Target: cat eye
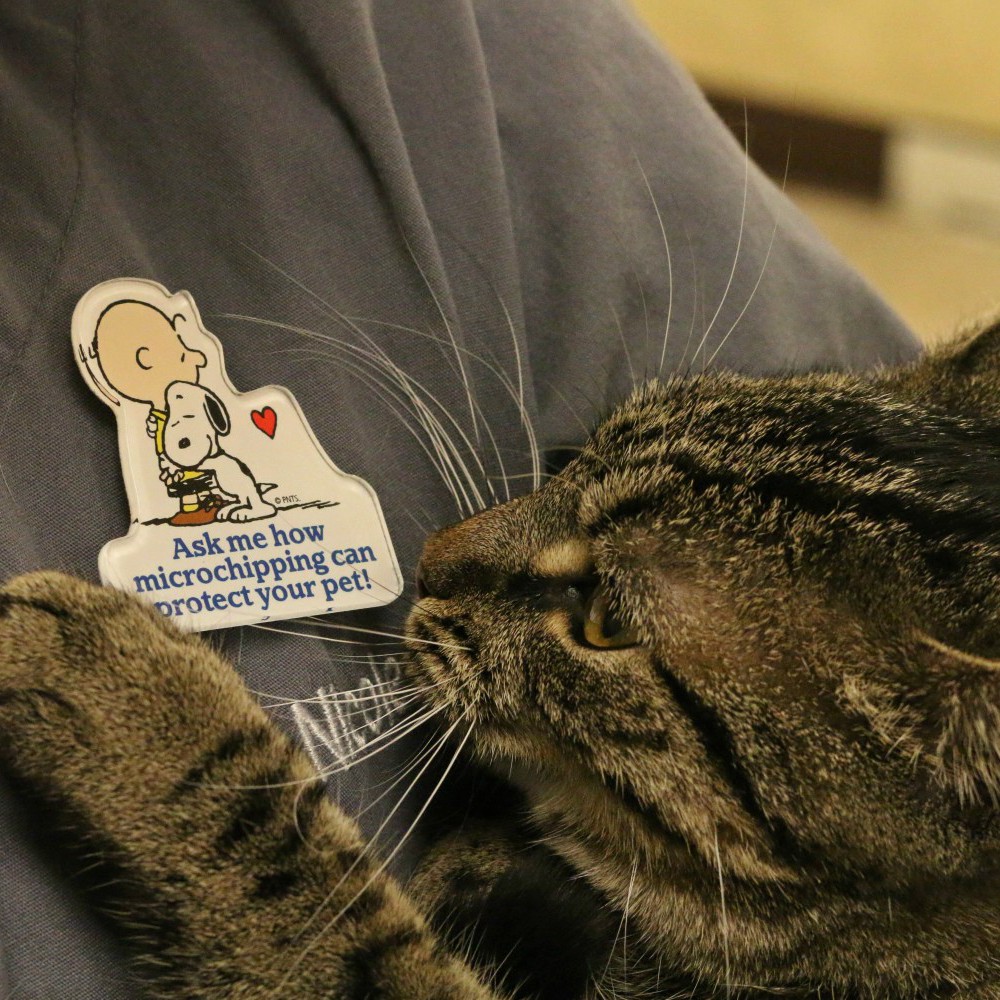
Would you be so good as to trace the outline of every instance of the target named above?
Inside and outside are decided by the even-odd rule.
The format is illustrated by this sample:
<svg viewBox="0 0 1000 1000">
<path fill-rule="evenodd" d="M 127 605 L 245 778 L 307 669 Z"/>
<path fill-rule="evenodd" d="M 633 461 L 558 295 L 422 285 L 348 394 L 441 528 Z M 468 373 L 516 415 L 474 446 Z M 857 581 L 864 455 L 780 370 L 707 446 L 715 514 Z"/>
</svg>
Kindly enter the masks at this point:
<svg viewBox="0 0 1000 1000">
<path fill-rule="evenodd" d="M 598 585 L 591 593 L 584 607 L 583 630 L 583 638 L 588 645 L 598 648 L 622 648 L 636 645 L 639 641 L 637 630 L 618 618 L 608 594 L 603 585 Z"/>
</svg>

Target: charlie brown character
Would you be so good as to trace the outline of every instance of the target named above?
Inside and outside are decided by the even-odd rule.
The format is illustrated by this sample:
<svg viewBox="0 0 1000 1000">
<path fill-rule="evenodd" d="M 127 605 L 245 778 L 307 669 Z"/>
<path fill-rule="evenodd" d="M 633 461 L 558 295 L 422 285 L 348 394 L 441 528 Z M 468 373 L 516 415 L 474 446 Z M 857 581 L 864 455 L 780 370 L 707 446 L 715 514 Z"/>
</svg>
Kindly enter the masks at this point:
<svg viewBox="0 0 1000 1000">
<path fill-rule="evenodd" d="M 160 477 L 167 486 L 168 493 L 179 498 L 181 509 L 168 520 L 170 524 L 178 526 L 207 524 L 215 520 L 221 501 L 211 493 L 212 476 L 196 469 L 176 469 L 164 454 L 164 433 L 167 417 L 166 389 L 174 382 L 198 383 L 200 369 L 207 365 L 206 355 L 186 345 L 176 326 L 186 318 L 180 314 L 170 317 L 149 303 L 133 300 L 122 300 L 107 306 L 96 324 L 93 353 L 109 386 L 123 397 L 150 406 L 146 432 L 152 437 L 160 468 Z"/>
</svg>

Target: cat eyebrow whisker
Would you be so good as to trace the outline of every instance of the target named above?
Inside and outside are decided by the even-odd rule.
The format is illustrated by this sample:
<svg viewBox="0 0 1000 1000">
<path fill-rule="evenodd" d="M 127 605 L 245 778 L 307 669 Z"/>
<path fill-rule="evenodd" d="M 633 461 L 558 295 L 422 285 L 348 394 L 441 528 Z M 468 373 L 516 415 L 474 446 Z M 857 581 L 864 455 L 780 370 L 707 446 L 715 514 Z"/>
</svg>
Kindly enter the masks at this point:
<svg viewBox="0 0 1000 1000">
<path fill-rule="evenodd" d="M 477 444 L 481 444 L 472 391 L 466 370 L 462 360 L 461 351 L 439 296 L 423 267 L 417 254 L 415 254 L 404 232 L 399 230 L 402 241 L 435 306 L 455 355 L 456 362 L 467 400 L 474 433 Z"/>
<path fill-rule="evenodd" d="M 515 326 L 506 305 L 497 293 L 497 298 L 505 315 L 510 333 L 515 356 L 515 360 L 518 378 L 518 391 L 516 400 L 518 407 L 522 425 L 528 442 L 530 456 L 532 463 L 532 489 L 538 489 L 541 484 L 541 453 L 538 445 L 536 433 L 524 402 L 524 389 L 523 364 Z"/>
<path fill-rule="evenodd" d="M 619 315 L 613 304 L 610 301 L 608 304 L 614 319 L 619 336 L 629 369 L 632 390 L 636 388 L 638 384 L 635 370 Z"/>
<path fill-rule="evenodd" d="M 734 331 L 752 303 L 766 271 L 776 236 L 778 225 L 777 219 L 775 219 L 767 250 L 756 281 L 742 309 L 707 361 L 706 368 L 711 366 L 717 356 Z"/>
<path fill-rule="evenodd" d="M 517 407 L 526 438 L 533 467 L 532 476 L 541 476 L 541 455 L 535 430 L 524 402 L 524 394 L 522 360 L 513 320 L 502 298 L 491 285 L 492 290 L 504 314 L 507 325 L 511 333 L 519 384 L 515 387 L 509 375 L 494 361 L 489 360 L 481 354 L 464 347 L 458 348 L 462 353 L 484 367 L 501 384 Z M 366 323 L 407 332 L 440 343 L 445 343 L 435 334 L 402 324 L 365 317 L 347 316 L 353 322 Z M 485 421 L 481 408 L 477 405 L 477 410 Z M 541 484 L 539 479 L 534 488 Z"/>
<path fill-rule="evenodd" d="M 425 519 L 423 522 L 418 518 L 413 510 L 408 505 L 404 511 L 420 532 L 423 537 L 427 537 L 436 530 L 435 526 L 427 511 L 420 505 Z"/>
<path fill-rule="evenodd" d="M 502 477 L 498 476 L 489 478 L 501 478 L 506 482 L 524 479 L 530 479 L 534 480 L 535 475 L 532 471 L 527 473 L 509 474 Z M 551 479 L 556 474 L 552 473 L 543 472 L 539 475 L 545 480 Z"/>
<path fill-rule="evenodd" d="M 655 213 L 660 229 L 666 254 L 668 278 L 667 303 L 667 316 L 662 341 L 660 358 L 657 372 L 662 373 L 670 330 L 674 295 L 673 273 L 671 253 L 665 226 L 660 209 L 653 193 L 651 185 L 645 170 L 637 155 L 636 162 L 642 177 Z M 645 300 L 643 296 L 643 305 L 645 311 Z"/>
<path fill-rule="evenodd" d="M 337 364 L 350 371 L 382 400 L 383 405 L 396 417 L 426 455 L 455 502 L 459 513 L 463 513 L 463 500 L 450 472 L 441 462 L 439 448 L 432 452 L 428 440 L 434 443 L 435 433 L 426 425 L 430 414 L 421 411 L 413 395 L 414 387 L 406 383 L 406 375 L 389 372 L 392 381 L 387 380 L 385 363 L 379 355 L 329 335 L 256 317 L 246 317 L 235 314 L 225 314 L 224 318 L 241 319 L 266 325 L 273 325 L 308 338 L 317 340 L 326 346 L 348 354 L 348 358 L 338 358 Z M 330 360 L 328 353 L 319 350 L 287 349 L 280 353 L 295 354 L 314 359 Z M 394 405 L 393 400 L 417 421 L 427 440 L 415 428 L 407 415 Z M 359 358 L 369 367 L 363 368 L 355 358 Z"/>
<path fill-rule="evenodd" d="M 516 389 L 510 377 L 504 369 L 487 361 L 480 355 L 463 348 L 462 352 L 475 359 L 493 373 L 517 407 L 520 421 L 528 443 L 535 489 L 540 485 L 541 467 L 541 455 L 534 426 L 525 404 L 523 363 L 517 329 L 507 304 L 497 288 L 492 276 L 477 258 L 460 240 L 456 240 L 492 294 L 503 315 L 513 348 L 517 383 Z M 457 353 L 460 349 L 448 328 L 451 346 Z M 477 409 L 486 424 L 485 416 L 477 404 Z M 498 461 L 503 465 L 499 452 L 497 452 Z M 496 356 L 491 350 L 490 355 L 497 362 Z"/>
<path fill-rule="evenodd" d="M 746 227 L 746 218 L 748 203 L 750 166 L 749 148 L 749 129 L 746 104 L 744 104 L 744 174 L 743 197 L 738 237 L 732 265 L 725 288 L 714 313 L 706 328 L 691 360 L 688 364 L 689 371 L 699 355 L 705 347 L 709 336 L 727 300 L 734 281 L 738 266 Z M 707 365 L 703 365 L 703 372 Z"/>
<path fill-rule="evenodd" d="M 698 319 L 699 311 L 703 322 L 705 317 L 704 286 L 700 284 L 697 266 L 697 260 L 688 230 L 684 225 L 685 238 L 688 247 L 692 270 L 692 295 L 691 316 L 684 348 L 681 353 L 678 365 L 678 370 L 682 367 L 690 349 Z"/>
<path fill-rule="evenodd" d="M 592 428 L 580 417 L 575 408 L 571 405 L 564 392 L 550 379 L 546 379 L 543 383 L 547 389 L 559 398 L 581 429 L 585 437 L 590 435 Z"/>
</svg>

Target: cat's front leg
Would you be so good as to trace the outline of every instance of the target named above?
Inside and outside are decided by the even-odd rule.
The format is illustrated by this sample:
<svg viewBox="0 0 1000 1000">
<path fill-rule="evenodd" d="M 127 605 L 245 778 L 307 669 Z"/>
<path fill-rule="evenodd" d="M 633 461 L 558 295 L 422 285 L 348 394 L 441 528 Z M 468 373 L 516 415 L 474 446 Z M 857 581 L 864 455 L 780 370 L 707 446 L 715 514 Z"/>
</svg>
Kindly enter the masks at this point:
<svg viewBox="0 0 1000 1000">
<path fill-rule="evenodd" d="M 88 869 L 102 887 L 102 904 L 136 952 L 155 995 L 174 997 L 308 997 L 483 1000 L 491 996 L 468 969 L 445 951 L 416 909 L 371 857 L 354 823 L 329 802 L 307 759 L 269 721 L 230 667 L 202 640 L 177 632 L 154 611 L 121 594 L 56 574 L 35 574 L 14 580 L 0 591 L 0 767 L 37 808 L 41 827 L 55 832 L 80 871 Z"/>
</svg>

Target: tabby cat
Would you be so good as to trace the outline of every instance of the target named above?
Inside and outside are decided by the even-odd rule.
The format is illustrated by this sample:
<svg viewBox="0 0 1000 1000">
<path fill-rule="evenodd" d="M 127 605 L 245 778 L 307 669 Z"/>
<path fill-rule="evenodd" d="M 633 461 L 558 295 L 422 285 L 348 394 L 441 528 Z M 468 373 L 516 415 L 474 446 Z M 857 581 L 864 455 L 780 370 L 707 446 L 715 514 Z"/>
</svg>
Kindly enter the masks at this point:
<svg viewBox="0 0 1000 1000">
<path fill-rule="evenodd" d="M 13 580 L 0 595 L 0 753 L 5 771 L 99 873 L 101 904 L 131 945 L 154 997 L 466 1000 L 533 995 L 551 998 L 759 997 L 1000 998 L 1000 415 L 1000 325 L 994 325 L 902 371 L 758 379 L 723 374 L 647 385 L 605 420 L 578 458 L 540 490 L 436 534 L 426 543 L 410 625 L 410 681 L 423 687 L 453 736 L 498 779 L 478 778 L 482 807 L 440 838 L 405 892 L 384 873 L 352 822 L 328 801 L 305 756 L 281 736 L 220 657 L 129 598 L 50 573 Z"/>
</svg>

